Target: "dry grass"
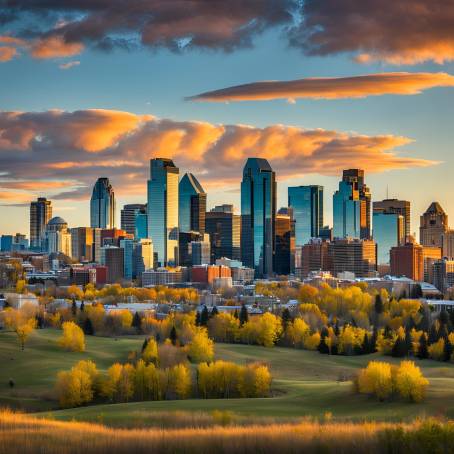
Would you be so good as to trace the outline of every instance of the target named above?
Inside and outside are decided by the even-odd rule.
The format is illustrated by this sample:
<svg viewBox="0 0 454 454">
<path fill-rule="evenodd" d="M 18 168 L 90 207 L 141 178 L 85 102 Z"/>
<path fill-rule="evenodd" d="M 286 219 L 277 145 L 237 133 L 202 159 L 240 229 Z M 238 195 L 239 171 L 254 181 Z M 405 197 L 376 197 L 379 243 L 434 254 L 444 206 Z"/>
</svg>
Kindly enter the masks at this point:
<svg viewBox="0 0 454 454">
<path fill-rule="evenodd" d="M 65 422 L 38 418 L 5 410 L 0 412 L 0 453 L 6 452 L 10 454 L 39 452 L 49 454 L 84 453 L 173 453 L 177 452 L 194 453 L 262 453 L 266 452 L 295 453 L 303 452 L 307 453 L 336 452 L 336 454 L 358 452 L 380 453 L 385 452 L 401 453 L 440 452 L 452 452 L 454 435 L 453 425 L 449 423 L 419 422 L 403 425 L 384 423 L 321 423 L 306 421 L 295 424 L 282 424 L 197 428 L 175 429 L 113 429 L 99 424 L 75 422 Z"/>
</svg>

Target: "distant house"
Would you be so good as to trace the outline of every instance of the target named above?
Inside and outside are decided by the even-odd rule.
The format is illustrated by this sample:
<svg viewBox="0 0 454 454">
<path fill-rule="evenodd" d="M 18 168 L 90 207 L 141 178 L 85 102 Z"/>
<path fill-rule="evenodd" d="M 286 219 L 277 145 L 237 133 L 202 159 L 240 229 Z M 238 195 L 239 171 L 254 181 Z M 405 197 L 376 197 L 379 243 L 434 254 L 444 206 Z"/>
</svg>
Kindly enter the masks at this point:
<svg viewBox="0 0 454 454">
<path fill-rule="evenodd" d="M 22 307 L 27 304 L 32 305 L 38 307 L 39 303 L 37 295 L 31 294 L 6 293 L 5 298 L 9 306 L 19 310 Z"/>
</svg>

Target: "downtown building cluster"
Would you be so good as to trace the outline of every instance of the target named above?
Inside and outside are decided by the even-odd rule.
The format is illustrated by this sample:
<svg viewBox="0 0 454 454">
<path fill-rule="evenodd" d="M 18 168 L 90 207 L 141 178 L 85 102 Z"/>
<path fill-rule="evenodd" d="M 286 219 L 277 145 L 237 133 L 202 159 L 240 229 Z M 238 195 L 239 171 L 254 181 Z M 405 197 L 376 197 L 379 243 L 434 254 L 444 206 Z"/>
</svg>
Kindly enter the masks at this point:
<svg viewBox="0 0 454 454">
<path fill-rule="evenodd" d="M 146 203 L 125 205 L 121 210 L 120 229 L 117 228 L 115 194 L 108 178 L 99 178 L 93 188 L 90 204 L 90 227 L 69 227 L 64 219 L 53 215 L 51 201 L 41 197 L 30 204 L 30 245 L 24 235 L 2 235 L 1 251 L 48 254 L 50 268 L 58 269 L 67 268 L 76 283 L 94 282 L 98 284 L 128 281 L 135 281 L 143 285 L 176 284 L 189 281 L 225 285 L 232 281 L 244 282 L 290 274 L 302 280 L 316 272 L 327 272 L 336 278 L 369 278 L 391 275 L 434 284 L 441 292 L 446 292 L 454 283 L 454 231 L 449 229 L 447 216 L 439 204 L 435 201 L 421 217 L 419 245 L 411 235 L 410 218 L 410 201 L 391 199 L 373 201 L 362 169 L 346 169 L 333 196 L 333 228 L 324 224 L 324 187 L 316 185 L 288 187 L 288 206 L 278 208 L 276 175 L 266 158 L 248 158 L 245 164 L 241 184 L 241 201 L 240 214 L 236 214 L 233 205 L 219 205 L 207 211 L 207 194 L 194 174 L 186 173 L 180 179 L 180 170 L 171 159 L 156 158 L 151 160 Z"/>
</svg>

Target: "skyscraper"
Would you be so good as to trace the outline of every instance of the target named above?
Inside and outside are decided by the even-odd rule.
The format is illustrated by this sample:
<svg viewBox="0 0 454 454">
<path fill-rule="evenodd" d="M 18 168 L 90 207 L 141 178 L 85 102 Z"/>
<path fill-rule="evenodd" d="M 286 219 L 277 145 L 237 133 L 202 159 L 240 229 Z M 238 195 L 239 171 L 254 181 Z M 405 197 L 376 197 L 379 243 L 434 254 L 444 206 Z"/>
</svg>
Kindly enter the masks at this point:
<svg viewBox="0 0 454 454">
<path fill-rule="evenodd" d="M 323 187 L 315 185 L 308 186 L 288 187 L 288 205 L 293 211 L 293 218 L 295 222 L 295 241 L 297 245 L 303 245 L 309 242 L 309 239 L 319 237 L 323 224 Z"/>
<path fill-rule="evenodd" d="M 52 206 L 51 202 L 45 198 L 38 198 L 37 201 L 31 202 L 30 209 L 30 247 L 33 249 L 42 249 L 45 238 L 46 228 L 47 224 L 52 217 Z"/>
<path fill-rule="evenodd" d="M 416 281 L 423 281 L 424 275 L 424 266 L 423 247 L 412 240 L 409 240 L 414 242 L 408 242 L 404 245 L 393 247 L 390 252 L 391 274 L 395 276 L 403 276 Z"/>
<path fill-rule="evenodd" d="M 92 228 L 86 227 L 78 227 L 70 229 L 71 234 L 72 248 L 72 258 L 79 261 L 87 261 L 91 262 L 94 258 L 94 232 Z"/>
<path fill-rule="evenodd" d="M 292 214 L 292 210 L 287 208 L 281 208 L 276 215 L 275 228 L 276 235 L 275 258 L 274 269 L 277 275 L 288 275 L 294 267 L 292 263 L 292 258 L 294 258 L 295 241 L 294 234 L 294 224 Z"/>
<path fill-rule="evenodd" d="M 448 231 L 448 217 L 438 202 L 432 202 L 428 209 L 426 211 L 420 218 L 420 243 L 424 246 L 430 246 L 443 247 L 443 235 Z"/>
<path fill-rule="evenodd" d="M 202 234 L 205 232 L 205 224 L 206 202 L 207 196 L 201 185 L 194 175 L 190 173 L 186 173 L 181 180 L 179 184 L 179 228 L 180 232 L 198 231 Z"/>
<path fill-rule="evenodd" d="M 46 237 L 47 251 L 50 253 L 61 253 L 71 258 L 72 251 L 71 242 L 71 234 L 68 229 L 68 225 L 65 220 L 57 216 L 50 219 L 46 227 Z"/>
<path fill-rule="evenodd" d="M 408 238 L 411 234 L 411 205 L 409 201 L 394 199 L 387 199 L 380 201 L 373 201 L 373 212 L 376 213 L 382 212 L 389 213 L 393 213 L 398 215 L 402 215 L 404 219 L 404 238 Z"/>
<path fill-rule="evenodd" d="M 241 216 L 234 214 L 233 205 L 223 205 L 214 207 L 211 211 L 206 213 L 206 232 L 210 235 L 211 253 L 211 260 L 213 263 L 218 259 L 225 257 L 235 260 L 240 260 L 241 256 L 240 251 L 241 222 Z"/>
<path fill-rule="evenodd" d="M 275 174 L 267 160 L 259 158 L 248 158 L 243 171 L 243 179 L 241 185 L 241 252 L 243 264 L 248 267 L 254 268 L 257 277 L 269 276 L 273 274 L 273 265 L 275 246 L 276 187 Z"/>
<path fill-rule="evenodd" d="M 121 229 L 126 231 L 129 234 L 136 235 L 136 218 L 138 213 L 146 213 L 146 204 L 128 204 L 123 206 L 123 208 L 121 211 Z"/>
<path fill-rule="evenodd" d="M 333 195 L 333 220 L 334 228 L 333 234 L 334 238 L 342 238 L 349 237 L 366 239 L 370 239 L 371 227 L 371 196 L 369 188 L 364 184 L 364 171 L 360 169 L 348 169 L 343 171 L 343 176 L 342 180 L 339 184 L 339 190 Z"/>
<path fill-rule="evenodd" d="M 178 195 L 179 191 L 178 184 L 179 170 L 174 164 L 172 160 L 164 158 L 155 158 L 150 161 L 150 178 L 148 182 L 148 237 L 153 241 L 155 260 L 155 266 L 173 266 L 177 264 L 178 260 Z"/>
<path fill-rule="evenodd" d="M 378 212 L 375 211 L 375 206 L 374 204 L 373 221 L 373 234 L 374 240 L 377 244 L 377 265 L 390 265 L 390 252 L 391 248 L 400 245 L 404 240 L 404 217 L 396 213 Z"/>
<path fill-rule="evenodd" d="M 90 212 L 91 228 L 115 228 L 115 211 L 116 209 L 114 192 L 108 178 L 99 178 L 94 186 L 90 203 Z"/>
</svg>

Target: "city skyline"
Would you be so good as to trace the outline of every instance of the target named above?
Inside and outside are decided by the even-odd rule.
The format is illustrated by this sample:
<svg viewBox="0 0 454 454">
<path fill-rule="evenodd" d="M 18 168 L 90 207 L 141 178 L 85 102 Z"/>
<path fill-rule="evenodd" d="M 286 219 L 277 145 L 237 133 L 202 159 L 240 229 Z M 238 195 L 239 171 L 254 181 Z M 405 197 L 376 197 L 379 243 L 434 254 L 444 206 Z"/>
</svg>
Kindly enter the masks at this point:
<svg viewBox="0 0 454 454">
<path fill-rule="evenodd" d="M 3 9 L 5 21 L 0 25 L 0 82 L 4 88 L 0 118 L 0 200 L 1 208 L 0 231 L 11 234 L 22 230 L 28 216 L 22 207 L 42 195 L 54 200 L 54 210 L 64 215 L 70 225 L 89 225 L 84 207 L 95 179 L 108 176 L 116 192 L 118 220 L 122 205 L 145 202 L 148 159 L 162 155 L 176 160 L 183 172 L 194 172 L 208 194 L 208 208 L 227 202 L 239 207 L 238 176 L 246 156 L 266 157 L 279 178 L 278 206 L 286 206 L 287 186 L 321 185 L 327 196 L 336 190 L 339 171 L 353 166 L 365 169 L 375 201 L 391 196 L 413 202 L 412 231 L 417 231 L 418 215 L 437 199 L 447 212 L 454 212 L 454 201 L 448 196 L 454 188 L 450 175 L 453 167 L 450 115 L 453 98 L 454 48 L 449 32 L 443 27 L 451 13 L 440 5 L 429 14 L 424 8 L 405 8 L 406 0 L 387 5 L 398 16 L 401 7 L 407 11 L 408 20 L 396 27 L 374 2 L 364 9 L 356 1 L 341 9 L 317 2 L 267 1 L 261 3 L 235 2 L 228 7 L 233 21 L 222 24 L 224 9 L 214 12 L 202 2 L 190 10 L 176 8 L 174 1 L 167 2 L 167 15 L 153 4 L 139 3 L 137 12 L 147 17 L 146 26 L 127 11 L 119 18 L 106 2 L 98 10 L 83 2 L 34 5 L 21 2 Z M 201 33 L 196 20 L 209 17 L 213 27 Z M 325 199 L 326 223 L 331 223 L 331 197 Z M 423 16 L 426 25 L 423 40 L 416 25 Z M 144 31 L 156 25 L 165 37 Z M 89 33 L 93 19 L 98 25 L 97 34 Z M 362 27 L 348 26 L 355 17 Z"/>
</svg>

